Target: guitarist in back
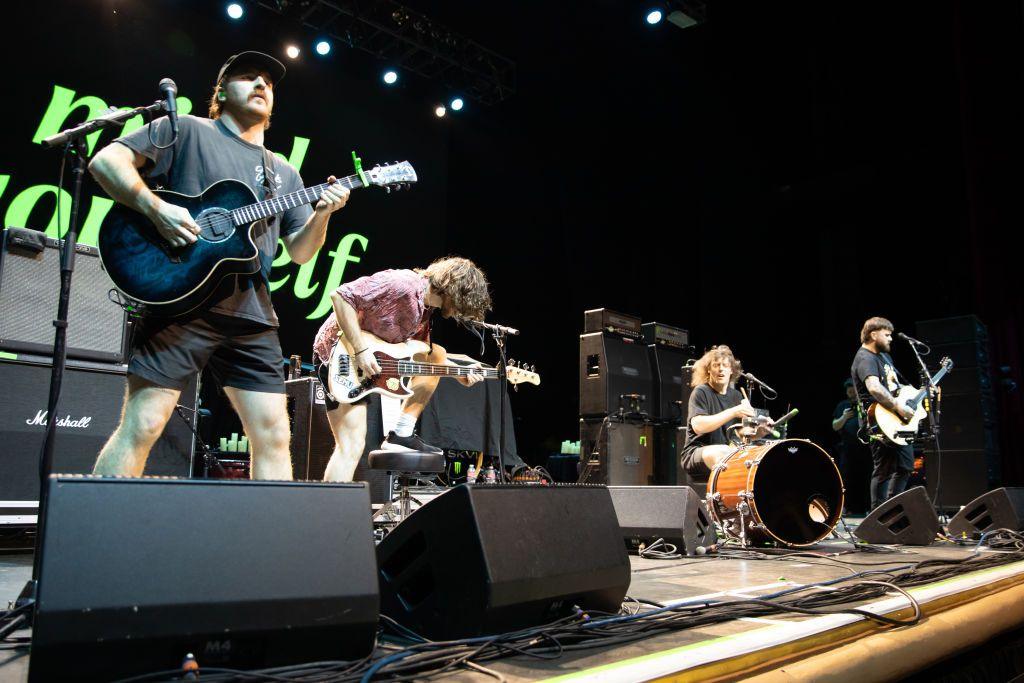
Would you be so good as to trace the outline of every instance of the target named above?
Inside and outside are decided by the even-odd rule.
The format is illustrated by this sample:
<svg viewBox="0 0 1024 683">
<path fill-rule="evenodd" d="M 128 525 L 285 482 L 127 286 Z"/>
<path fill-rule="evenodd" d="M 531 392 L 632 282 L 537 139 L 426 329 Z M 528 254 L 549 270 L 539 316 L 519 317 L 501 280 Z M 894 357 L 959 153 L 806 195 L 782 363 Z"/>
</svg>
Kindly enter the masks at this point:
<svg viewBox="0 0 1024 683">
<path fill-rule="evenodd" d="M 457 256 L 437 260 L 423 270 L 386 270 L 343 284 L 331 294 L 334 311 L 322 324 L 314 340 L 313 357 L 318 376 L 325 389 L 330 388 L 328 363 L 341 333 L 352 347 L 353 362 L 368 376 L 378 375 L 381 368 L 370 347 L 370 334 L 392 345 L 414 340 L 429 343 L 432 313 L 439 311 L 443 318 L 461 317 L 481 320 L 492 305 L 486 275 L 472 261 Z M 324 475 L 324 481 L 351 481 L 365 447 L 366 435 L 366 400 L 344 404 L 328 394 L 326 403 L 328 419 L 337 443 Z M 414 432 L 415 424 L 434 392 L 441 376 L 422 376 L 411 379 L 412 394 L 405 399 L 395 430 L 389 433 L 380 448 L 390 450 L 441 452 L 438 448 L 425 443 Z M 446 349 L 430 343 L 429 352 L 417 354 L 414 358 L 425 363 L 448 364 Z M 482 375 L 473 372 L 457 379 L 462 385 L 471 386 L 482 380 Z"/>
<path fill-rule="evenodd" d="M 889 320 L 881 317 L 872 317 L 864 323 L 861 333 L 862 344 L 853 361 L 851 373 L 864 416 L 873 401 L 906 419 L 914 416 L 914 410 L 896 401 L 894 395 L 900 390 L 896 370 L 890 354 L 893 326 Z M 872 436 L 869 443 L 873 461 L 873 467 L 870 490 L 871 508 L 875 508 L 887 499 L 900 493 L 905 489 L 914 465 L 913 447 L 909 444 L 901 446 L 892 443 L 880 436 Z"/>
<path fill-rule="evenodd" d="M 255 222 L 252 232 L 261 267 L 254 274 L 226 276 L 207 299 L 187 314 L 179 317 L 148 316 L 141 321 L 132 340 L 126 396 L 120 424 L 102 450 L 94 469 L 94 474 L 141 476 L 150 450 L 166 424 L 191 376 L 208 365 L 237 411 L 252 445 L 252 476 L 256 479 L 292 479 L 281 347 L 277 334 L 278 320 L 269 295 L 268 275 L 280 236 L 292 260 L 301 264 L 311 259 L 324 242 L 329 216 L 346 204 L 348 189 L 331 183 L 314 207 L 299 204 L 276 218 Z M 246 184 L 258 197 L 265 198 L 303 188 L 297 169 L 270 153 L 263 145 L 275 101 L 275 90 L 286 72 L 281 62 L 261 52 L 244 52 L 230 57 L 219 72 L 210 103 L 210 119 L 182 115 L 174 144 L 170 120 L 163 117 L 103 148 L 89 165 L 93 177 L 114 200 L 146 216 L 169 245 L 185 254 L 201 230 L 187 210 L 165 201 L 152 192 L 141 176 L 174 192 L 196 196 L 215 183 L 230 178 Z"/>
</svg>

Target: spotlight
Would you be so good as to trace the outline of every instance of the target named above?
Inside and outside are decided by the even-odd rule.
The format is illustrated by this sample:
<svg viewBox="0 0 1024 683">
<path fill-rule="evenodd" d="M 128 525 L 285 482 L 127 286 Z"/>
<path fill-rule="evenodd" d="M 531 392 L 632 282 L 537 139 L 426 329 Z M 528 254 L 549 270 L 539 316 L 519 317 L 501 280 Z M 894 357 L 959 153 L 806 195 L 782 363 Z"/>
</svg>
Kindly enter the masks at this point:
<svg viewBox="0 0 1024 683">
<path fill-rule="evenodd" d="M 240 19 L 244 15 L 244 11 L 241 5 L 237 3 L 229 3 L 226 9 L 228 16 L 232 19 L 236 20 Z"/>
<path fill-rule="evenodd" d="M 443 118 L 446 114 L 446 108 L 442 105 L 438 105 L 435 109 L 435 115 L 439 118 Z"/>
<path fill-rule="evenodd" d="M 656 25 L 662 21 L 663 15 L 662 10 L 655 9 L 648 12 L 646 19 L 647 23 L 651 25 Z"/>
<path fill-rule="evenodd" d="M 388 70 L 383 76 L 383 79 L 386 84 L 391 85 L 395 84 L 398 79 L 398 73 L 392 70 Z"/>
<path fill-rule="evenodd" d="M 453 111 L 459 111 L 463 109 L 464 105 L 464 101 L 460 98 L 456 97 L 451 101 L 450 106 Z"/>
<path fill-rule="evenodd" d="M 325 40 L 321 40 L 316 43 L 315 48 L 316 52 L 321 56 L 325 56 L 330 53 L 331 49 L 331 45 L 329 41 Z"/>
<path fill-rule="evenodd" d="M 286 49 L 286 54 L 289 58 L 294 59 L 298 57 L 300 53 L 300 51 L 298 47 L 294 45 L 289 45 Z"/>
</svg>

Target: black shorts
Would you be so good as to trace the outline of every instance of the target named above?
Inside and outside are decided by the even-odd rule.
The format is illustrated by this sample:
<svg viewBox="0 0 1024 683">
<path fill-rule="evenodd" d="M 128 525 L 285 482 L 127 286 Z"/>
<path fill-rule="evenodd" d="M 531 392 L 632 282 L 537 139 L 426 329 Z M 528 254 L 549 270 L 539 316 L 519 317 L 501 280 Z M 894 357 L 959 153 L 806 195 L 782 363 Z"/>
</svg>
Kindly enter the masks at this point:
<svg viewBox="0 0 1024 683">
<path fill-rule="evenodd" d="M 703 447 L 698 447 L 684 452 L 681 458 L 681 465 L 690 477 L 696 480 L 702 481 L 710 478 L 711 471 L 704 462 L 700 452 Z"/>
<path fill-rule="evenodd" d="M 207 312 L 197 315 L 178 318 L 148 317 L 139 322 L 134 332 L 127 372 L 163 387 L 184 390 L 193 374 L 208 366 L 221 386 L 268 393 L 285 393 L 283 358 L 276 328 L 248 320 Z"/>
</svg>

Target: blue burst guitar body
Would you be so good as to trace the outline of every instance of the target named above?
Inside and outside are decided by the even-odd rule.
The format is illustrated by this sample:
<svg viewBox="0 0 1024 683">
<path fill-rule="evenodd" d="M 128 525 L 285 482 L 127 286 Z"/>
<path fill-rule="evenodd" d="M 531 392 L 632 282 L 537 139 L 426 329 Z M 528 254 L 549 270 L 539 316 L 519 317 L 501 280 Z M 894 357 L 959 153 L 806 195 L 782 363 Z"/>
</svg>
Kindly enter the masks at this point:
<svg viewBox="0 0 1024 683">
<path fill-rule="evenodd" d="M 238 274 L 253 274 L 260 270 L 260 258 L 252 232 L 255 223 L 299 205 L 317 203 L 327 184 L 308 188 L 260 202 L 245 183 L 235 180 L 224 180 L 213 184 L 197 197 L 161 190 L 153 191 L 164 201 L 186 209 L 201 229 L 196 242 L 184 247 L 172 247 L 145 216 L 123 205 L 115 204 L 100 227 L 98 244 L 101 260 L 116 288 L 129 299 L 144 304 L 156 315 L 178 315 L 188 312 L 202 303 L 225 277 Z M 389 190 L 417 182 L 416 173 L 407 161 L 392 165 L 375 167 L 367 172 L 339 179 L 338 183 L 349 188 L 377 185 Z"/>
</svg>

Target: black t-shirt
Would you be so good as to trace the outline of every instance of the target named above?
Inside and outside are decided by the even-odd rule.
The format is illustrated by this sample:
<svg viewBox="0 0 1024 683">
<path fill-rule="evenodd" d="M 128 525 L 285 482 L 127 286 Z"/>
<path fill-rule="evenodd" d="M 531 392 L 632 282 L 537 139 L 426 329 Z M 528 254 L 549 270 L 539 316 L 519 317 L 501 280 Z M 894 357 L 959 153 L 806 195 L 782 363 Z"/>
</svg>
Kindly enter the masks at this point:
<svg viewBox="0 0 1024 683">
<path fill-rule="evenodd" d="M 264 165 L 269 156 L 276 197 L 301 189 L 303 185 L 299 172 L 287 162 L 274 156 L 263 147 L 249 143 L 233 133 L 219 120 L 181 116 L 178 139 L 173 146 L 160 151 L 150 142 L 149 127 L 153 127 L 153 136 L 158 144 L 166 144 L 171 138 L 168 118 L 162 118 L 116 140 L 151 161 L 139 171 L 153 185 L 186 195 L 198 195 L 215 182 L 226 179 L 238 180 L 249 186 L 259 200 L 265 200 Z M 261 270 L 253 275 L 241 275 L 225 278 L 203 307 L 210 311 L 274 326 L 279 325 L 269 293 L 269 275 L 280 235 L 286 235 L 301 229 L 312 212 L 311 205 L 299 205 L 269 221 L 261 219 L 253 229 L 254 240 L 260 252 Z"/>
<path fill-rule="evenodd" d="M 716 414 L 737 406 L 742 402 L 742 395 L 735 387 L 729 386 L 724 394 L 720 394 L 707 384 L 703 384 L 693 389 L 688 402 L 686 442 L 682 453 L 687 453 L 697 448 L 709 445 L 727 445 L 728 441 L 726 430 L 732 425 L 741 422 L 737 419 L 733 419 L 716 430 L 700 435 L 695 432 L 692 426 L 692 420 L 695 416 Z"/>
<path fill-rule="evenodd" d="M 852 440 L 856 439 L 859 427 L 858 417 L 856 413 L 856 408 L 849 399 L 844 399 L 837 404 L 833 414 L 833 420 L 838 419 L 844 414 L 847 409 L 853 408 L 855 412 L 853 416 L 849 419 L 845 423 L 838 433 L 842 441 Z"/>
<path fill-rule="evenodd" d="M 894 395 L 898 392 L 899 384 L 896 370 L 891 357 L 886 353 L 875 353 L 861 346 L 855 355 L 851 369 L 851 376 L 854 382 L 864 412 L 875 401 L 865 386 L 866 379 L 871 376 L 876 376 L 887 390 Z"/>
</svg>

